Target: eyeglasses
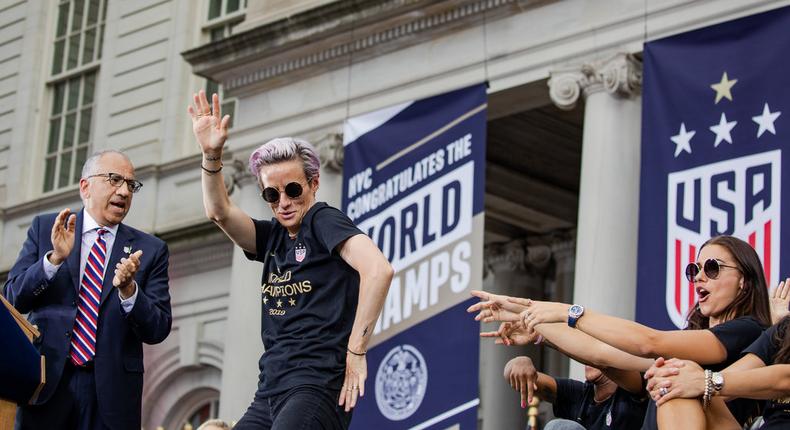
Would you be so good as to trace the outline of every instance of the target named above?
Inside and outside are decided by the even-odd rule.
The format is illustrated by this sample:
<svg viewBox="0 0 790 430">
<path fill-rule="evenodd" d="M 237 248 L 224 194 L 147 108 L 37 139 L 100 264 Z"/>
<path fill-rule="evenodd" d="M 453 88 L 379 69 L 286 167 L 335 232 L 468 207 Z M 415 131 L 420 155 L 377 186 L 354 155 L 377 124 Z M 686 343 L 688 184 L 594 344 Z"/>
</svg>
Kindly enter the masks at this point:
<svg viewBox="0 0 790 430">
<path fill-rule="evenodd" d="M 277 188 L 271 187 L 265 187 L 261 193 L 261 197 L 267 202 L 272 204 L 277 203 L 280 199 L 280 192 Z M 286 185 L 284 190 L 285 194 L 291 199 L 299 198 L 303 193 L 303 189 L 302 185 L 296 182 L 291 182 Z"/>
<path fill-rule="evenodd" d="M 125 181 L 129 191 L 133 193 L 137 192 L 142 188 L 143 184 L 139 181 L 132 179 L 128 179 L 119 174 L 115 173 L 106 173 L 102 174 L 96 174 L 88 176 L 86 179 L 96 177 L 104 177 L 113 186 L 117 188 L 121 186 Z"/>
<path fill-rule="evenodd" d="M 687 279 L 691 282 L 695 280 L 700 271 L 704 271 L 707 278 L 712 279 L 717 279 L 720 273 L 722 267 L 735 269 L 742 273 L 741 269 L 735 266 L 728 265 L 721 263 L 716 259 L 707 259 L 701 267 L 699 263 L 690 263 L 686 266 L 685 273 Z"/>
</svg>

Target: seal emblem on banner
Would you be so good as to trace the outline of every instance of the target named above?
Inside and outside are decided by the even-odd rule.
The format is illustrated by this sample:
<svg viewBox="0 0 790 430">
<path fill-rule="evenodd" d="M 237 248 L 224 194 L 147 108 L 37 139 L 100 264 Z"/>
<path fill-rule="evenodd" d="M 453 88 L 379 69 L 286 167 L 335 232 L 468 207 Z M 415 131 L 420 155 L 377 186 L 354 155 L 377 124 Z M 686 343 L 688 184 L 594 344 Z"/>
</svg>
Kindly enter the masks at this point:
<svg viewBox="0 0 790 430">
<path fill-rule="evenodd" d="M 422 402 L 427 388 L 428 372 L 427 365 L 421 353 L 413 346 L 405 344 L 394 347 L 389 351 L 379 365 L 375 380 L 375 388 L 376 402 L 382 415 L 391 420 L 398 421 L 408 418 L 418 409 Z"/>
</svg>

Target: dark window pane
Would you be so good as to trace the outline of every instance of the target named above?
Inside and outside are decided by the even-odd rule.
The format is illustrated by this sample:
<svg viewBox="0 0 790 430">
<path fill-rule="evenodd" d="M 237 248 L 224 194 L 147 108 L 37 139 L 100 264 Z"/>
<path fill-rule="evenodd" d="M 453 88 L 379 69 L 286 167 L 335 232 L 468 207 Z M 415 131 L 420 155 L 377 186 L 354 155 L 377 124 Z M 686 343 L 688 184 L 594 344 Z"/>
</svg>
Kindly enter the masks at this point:
<svg viewBox="0 0 790 430">
<path fill-rule="evenodd" d="M 55 85 L 53 95 L 53 100 L 52 115 L 55 115 L 61 113 L 63 108 L 63 104 L 65 96 L 66 84 L 65 82 L 61 82 Z"/>
<path fill-rule="evenodd" d="M 50 127 L 48 145 L 47 149 L 47 153 L 49 154 L 57 152 L 60 129 L 61 117 L 50 120 Z"/>
<path fill-rule="evenodd" d="M 79 100 L 80 84 L 80 77 L 69 79 L 68 84 L 68 95 L 67 110 L 71 110 L 76 108 L 78 104 Z"/>
<path fill-rule="evenodd" d="M 58 188 L 63 187 L 69 185 L 69 181 L 71 177 L 71 166 L 72 154 L 70 151 L 62 154 L 59 168 L 58 181 Z"/>
<path fill-rule="evenodd" d="M 105 0 L 103 1 L 102 12 L 102 22 L 106 21 L 107 4 L 107 0 Z"/>
<path fill-rule="evenodd" d="M 78 182 L 81 176 L 82 165 L 86 162 L 88 146 L 81 147 L 77 151 L 77 157 L 75 163 L 74 173 L 72 177 L 72 183 Z"/>
<path fill-rule="evenodd" d="M 81 33 L 72 35 L 69 39 L 68 56 L 67 65 L 66 69 L 68 70 L 72 69 L 76 67 L 78 63 L 79 53 L 80 37 Z"/>
<path fill-rule="evenodd" d="M 240 2 L 240 0 L 228 0 L 227 3 L 226 9 L 226 13 L 230 13 L 235 12 L 239 10 Z"/>
<path fill-rule="evenodd" d="M 55 75 L 60 73 L 63 69 L 63 61 L 65 38 L 55 42 L 55 47 L 53 57 L 52 74 Z"/>
<path fill-rule="evenodd" d="M 81 144 L 89 141 L 90 137 L 90 131 L 92 110 L 91 108 L 87 108 L 82 110 L 80 117 L 80 122 L 78 144 Z"/>
<path fill-rule="evenodd" d="M 72 147 L 74 140 L 74 136 L 76 125 L 76 113 L 71 113 L 66 116 L 65 126 L 63 140 L 63 149 L 66 150 Z"/>
<path fill-rule="evenodd" d="M 219 85 L 218 83 L 211 80 L 207 80 L 206 83 L 206 94 L 208 99 L 211 100 L 213 94 L 217 93 L 218 95 L 219 93 Z"/>
<path fill-rule="evenodd" d="M 210 20 L 219 17 L 219 16 L 221 12 L 221 4 L 222 0 L 209 0 L 209 6 L 208 19 Z"/>
<path fill-rule="evenodd" d="M 221 104 L 221 112 L 223 117 L 226 115 L 230 115 L 230 121 L 228 125 L 229 128 L 233 127 L 233 123 L 235 115 L 235 101 L 229 101 Z"/>
<path fill-rule="evenodd" d="M 79 31 L 82 27 L 84 7 L 84 0 L 74 0 L 74 8 L 72 16 L 72 20 L 71 31 Z"/>
<path fill-rule="evenodd" d="M 103 40 L 104 29 L 104 25 L 101 25 L 100 29 L 99 30 L 99 41 L 97 53 L 97 59 L 100 59 L 102 54 Z"/>
<path fill-rule="evenodd" d="M 56 157 L 51 157 L 46 160 L 45 174 L 44 183 L 44 193 L 53 189 L 55 172 L 54 173 L 55 167 L 55 163 Z"/>
<path fill-rule="evenodd" d="M 89 26 L 97 23 L 99 12 L 100 0 L 89 0 L 88 11 L 88 18 L 87 25 Z"/>
<path fill-rule="evenodd" d="M 87 105 L 93 103 L 93 101 L 95 88 L 96 72 L 85 75 L 84 82 L 82 104 Z"/>
<path fill-rule="evenodd" d="M 96 29 L 94 28 L 85 32 L 85 38 L 83 48 L 82 64 L 84 65 L 89 63 L 93 61 L 94 54 L 95 50 L 95 43 Z"/>
<path fill-rule="evenodd" d="M 222 26 L 211 29 L 210 34 L 210 41 L 212 42 L 223 39 L 225 36 L 225 26 Z"/>
<path fill-rule="evenodd" d="M 56 37 L 64 36 L 66 32 L 69 14 L 69 7 L 70 3 L 68 2 L 60 5 L 58 11 L 58 20 L 56 33 Z"/>
</svg>

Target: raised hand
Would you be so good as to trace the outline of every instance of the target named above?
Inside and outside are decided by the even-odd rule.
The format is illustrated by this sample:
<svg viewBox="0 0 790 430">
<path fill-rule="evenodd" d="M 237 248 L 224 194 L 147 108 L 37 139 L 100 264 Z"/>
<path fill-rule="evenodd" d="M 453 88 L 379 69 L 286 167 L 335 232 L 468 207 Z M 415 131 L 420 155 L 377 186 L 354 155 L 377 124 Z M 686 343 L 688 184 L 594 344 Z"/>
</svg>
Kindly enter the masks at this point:
<svg viewBox="0 0 790 430">
<path fill-rule="evenodd" d="M 772 289 L 770 300 L 771 317 L 774 325 L 790 313 L 788 307 L 790 304 L 790 278 L 787 278 Z"/>
<path fill-rule="evenodd" d="M 200 90 L 198 94 L 193 94 L 193 100 L 194 104 L 189 105 L 187 110 L 191 117 L 193 125 L 193 131 L 197 141 L 203 153 L 212 157 L 221 156 L 224 145 L 227 138 L 230 115 L 221 116 L 219 97 L 216 93 L 212 95 L 212 107 L 209 104 L 204 90 Z"/>
<path fill-rule="evenodd" d="M 122 298 L 129 298 L 135 293 L 134 277 L 140 266 L 140 258 L 143 252 L 142 250 L 138 250 L 127 257 L 121 259 L 115 269 L 113 281 L 113 286 L 119 288 Z"/>
<path fill-rule="evenodd" d="M 70 209 L 66 208 L 61 211 L 57 216 L 54 221 L 51 233 L 51 239 L 53 250 L 49 257 L 49 261 L 54 265 L 59 265 L 68 257 L 72 250 L 74 245 L 75 235 L 76 215 L 70 213 Z"/>
<path fill-rule="evenodd" d="M 534 342 L 539 335 L 536 331 L 528 332 L 521 322 L 503 322 L 497 331 L 481 332 L 480 337 L 495 338 L 495 343 L 508 346 L 515 345 L 527 345 Z"/>
<path fill-rule="evenodd" d="M 554 302 L 539 301 L 511 298 L 510 301 L 520 304 L 524 304 L 527 308 L 519 314 L 521 320 L 528 332 L 532 332 L 538 324 L 547 323 L 556 323 L 567 322 L 568 312 L 570 306 L 566 304 Z"/>
<path fill-rule="evenodd" d="M 341 389 L 338 405 L 345 406 L 345 411 L 348 412 L 356 405 L 358 398 L 364 396 L 364 386 L 367 375 L 367 368 L 366 357 L 363 355 L 357 355 L 347 351 L 346 358 L 346 367 L 344 383 Z"/>
<path fill-rule="evenodd" d="M 521 356 L 510 360 L 506 365 L 504 369 L 504 378 L 509 382 L 511 387 L 520 393 L 521 399 L 521 407 L 524 408 L 532 402 L 534 392 L 537 388 L 538 373 L 531 359 L 525 356 Z"/>
<path fill-rule="evenodd" d="M 509 301 L 510 297 L 504 295 L 500 295 L 478 290 L 473 290 L 470 294 L 482 300 L 466 309 L 468 313 L 479 313 L 475 316 L 475 320 L 485 322 L 516 322 L 520 320 L 520 312 L 524 310 L 524 306 Z"/>
</svg>

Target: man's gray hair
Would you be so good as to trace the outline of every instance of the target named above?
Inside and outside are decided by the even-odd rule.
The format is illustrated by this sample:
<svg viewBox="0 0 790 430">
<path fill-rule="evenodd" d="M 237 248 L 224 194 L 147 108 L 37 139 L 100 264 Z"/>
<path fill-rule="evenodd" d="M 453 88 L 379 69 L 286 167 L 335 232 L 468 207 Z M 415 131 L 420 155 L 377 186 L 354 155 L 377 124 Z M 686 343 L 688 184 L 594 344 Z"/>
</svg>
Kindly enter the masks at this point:
<svg viewBox="0 0 790 430">
<path fill-rule="evenodd" d="M 210 419 L 199 426 L 197 430 L 204 430 L 211 426 L 217 427 L 217 428 L 225 430 L 230 430 L 231 426 L 226 422 L 222 420 L 218 419 Z"/>
<path fill-rule="evenodd" d="M 96 173 L 95 168 L 96 162 L 103 156 L 111 153 L 118 154 L 124 157 L 131 165 L 131 161 L 128 156 L 124 153 L 118 150 L 112 149 L 106 149 L 104 150 L 96 151 L 87 159 L 83 165 L 81 175 L 81 179 L 85 179 L 89 176 Z"/>
</svg>

